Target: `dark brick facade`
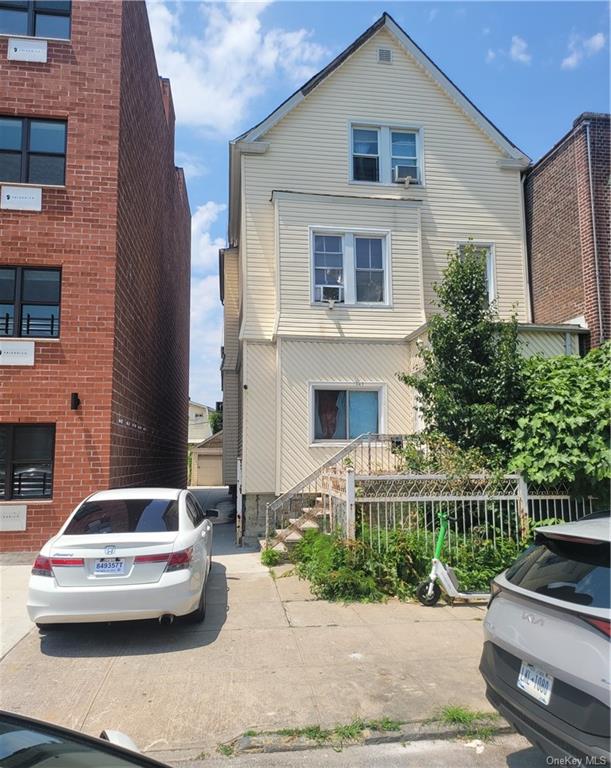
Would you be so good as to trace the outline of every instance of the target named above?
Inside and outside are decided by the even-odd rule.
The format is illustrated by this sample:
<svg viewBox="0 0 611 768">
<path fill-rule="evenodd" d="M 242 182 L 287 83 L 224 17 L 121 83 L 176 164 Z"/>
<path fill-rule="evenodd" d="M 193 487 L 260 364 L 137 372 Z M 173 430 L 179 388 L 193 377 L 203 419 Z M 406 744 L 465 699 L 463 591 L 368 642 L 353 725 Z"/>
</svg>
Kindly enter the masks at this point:
<svg viewBox="0 0 611 768">
<path fill-rule="evenodd" d="M 611 119 L 609 115 L 585 113 L 575 120 L 573 129 L 537 163 L 528 171 L 525 183 L 526 216 L 533 317 L 535 323 L 557 323 L 583 316 L 590 331 L 590 346 L 597 346 L 610 337 L 609 288 L 610 238 L 610 192 L 609 183 L 610 165 Z"/>
<path fill-rule="evenodd" d="M 0 111 L 1 115 L 67 119 L 66 187 L 43 189 L 42 213 L 0 210 L 0 265 L 36 265 L 62 268 L 60 339 L 36 340 L 34 367 L 0 367 L 0 423 L 53 423 L 56 427 L 52 500 L 27 502 L 27 531 L 0 533 L 0 551 L 33 550 L 52 534 L 79 500 L 98 488 L 155 484 L 178 486 L 185 485 L 188 406 L 188 340 L 190 241 L 188 200 L 182 172 L 174 167 L 174 121 L 168 82 L 158 78 L 144 3 L 73 2 L 71 41 L 50 43 L 47 64 L 6 61 L 7 38 L 0 38 Z M 82 404 L 78 410 L 70 410 L 70 392 L 78 392 Z"/>
</svg>

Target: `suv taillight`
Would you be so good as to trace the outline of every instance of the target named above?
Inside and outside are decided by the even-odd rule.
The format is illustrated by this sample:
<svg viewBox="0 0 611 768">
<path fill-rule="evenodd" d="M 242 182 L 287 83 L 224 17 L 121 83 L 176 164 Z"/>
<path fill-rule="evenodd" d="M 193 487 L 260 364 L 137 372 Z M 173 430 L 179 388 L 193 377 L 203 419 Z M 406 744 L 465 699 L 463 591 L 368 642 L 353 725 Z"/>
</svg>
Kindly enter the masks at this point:
<svg viewBox="0 0 611 768">
<path fill-rule="evenodd" d="M 33 565 L 31 573 L 35 575 L 45 576 L 52 577 L 51 563 L 50 559 L 41 555 L 38 555 Z"/>
<path fill-rule="evenodd" d="M 187 549 L 171 553 L 167 561 L 166 572 L 179 570 L 188 568 L 190 564 L 192 556 L 192 548 Z"/>
</svg>

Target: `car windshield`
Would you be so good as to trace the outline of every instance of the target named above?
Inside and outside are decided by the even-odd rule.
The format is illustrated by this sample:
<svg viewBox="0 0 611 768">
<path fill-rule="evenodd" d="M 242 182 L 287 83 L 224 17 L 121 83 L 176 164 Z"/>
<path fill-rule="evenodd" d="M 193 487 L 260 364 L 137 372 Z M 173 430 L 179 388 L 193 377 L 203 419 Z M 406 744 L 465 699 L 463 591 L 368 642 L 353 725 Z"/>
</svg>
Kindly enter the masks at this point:
<svg viewBox="0 0 611 768">
<path fill-rule="evenodd" d="M 35 766 L 42 768 L 54 766 L 71 766 L 71 768 L 127 768 L 131 766 L 149 766 L 161 764 L 151 762 L 136 754 L 133 758 L 112 753 L 112 747 L 99 746 L 88 743 L 77 735 L 73 738 L 66 733 L 53 728 L 1 719 L 0 724 L 0 764 L 17 768 L 31 768 Z"/>
<path fill-rule="evenodd" d="M 178 506 L 176 501 L 164 499 L 106 499 L 86 501 L 79 508 L 63 533 L 69 535 L 164 532 L 178 531 Z"/>
<path fill-rule="evenodd" d="M 611 600 L 610 546 L 609 542 L 568 539 L 558 539 L 539 534 L 534 545 L 507 570 L 506 577 L 509 582 L 526 590 L 570 603 L 597 608 L 609 609 Z"/>
</svg>

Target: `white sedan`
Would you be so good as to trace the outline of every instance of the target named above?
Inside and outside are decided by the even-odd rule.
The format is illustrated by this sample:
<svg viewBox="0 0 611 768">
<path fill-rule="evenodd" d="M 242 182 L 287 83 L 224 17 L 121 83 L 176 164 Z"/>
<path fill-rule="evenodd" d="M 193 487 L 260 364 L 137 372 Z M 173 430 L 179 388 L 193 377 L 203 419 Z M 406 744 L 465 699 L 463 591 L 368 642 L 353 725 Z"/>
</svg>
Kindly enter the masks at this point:
<svg viewBox="0 0 611 768">
<path fill-rule="evenodd" d="M 213 529 L 209 518 L 217 513 L 205 513 L 190 491 L 164 488 L 138 489 L 122 489 L 96 492 L 79 504 L 57 534 L 44 545 L 35 561 L 30 579 L 27 607 L 30 618 L 41 628 L 49 624 L 77 622 L 103 622 L 157 618 L 161 621 L 172 621 L 175 616 L 184 616 L 195 622 L 203 621 L 206 607 L 205 586 L 211 563 Z"/>
</svg>

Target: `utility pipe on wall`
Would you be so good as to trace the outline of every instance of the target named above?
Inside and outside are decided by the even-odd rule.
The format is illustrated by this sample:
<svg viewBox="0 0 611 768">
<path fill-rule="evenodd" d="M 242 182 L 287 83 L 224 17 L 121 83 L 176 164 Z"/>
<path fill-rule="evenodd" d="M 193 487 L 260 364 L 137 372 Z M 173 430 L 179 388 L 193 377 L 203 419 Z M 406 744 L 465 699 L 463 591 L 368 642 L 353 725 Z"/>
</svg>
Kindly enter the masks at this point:
<svg viewBox="0 0 611 768">
<path fill-rule="evenodd" d="M 604 331 L 600 282 L 597 236 L 595 214 L 594 194 L 592 172 L 590 128 L 591 122 L 586 120 L 584 123 L 586 134 L 589 185 L 592 225 L 592 232 L 593 238 L 597 296 L 598 316 L 599 342 L 604 341 Z"/>
</svg>

